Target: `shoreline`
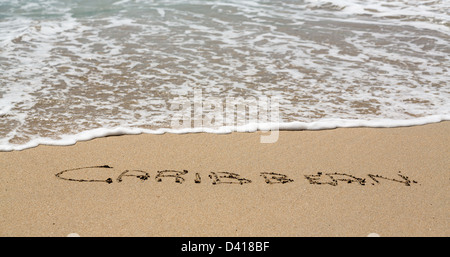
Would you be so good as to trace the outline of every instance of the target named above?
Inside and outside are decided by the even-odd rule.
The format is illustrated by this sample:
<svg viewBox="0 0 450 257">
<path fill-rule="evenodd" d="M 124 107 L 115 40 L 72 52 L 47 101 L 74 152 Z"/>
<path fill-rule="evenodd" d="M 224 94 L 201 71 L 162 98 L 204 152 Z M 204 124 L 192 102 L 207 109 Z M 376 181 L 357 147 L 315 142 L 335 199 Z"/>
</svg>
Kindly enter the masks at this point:
<svg viewBox="0 0 450 257">
<path fill-rule="evenodd" d="M 272 144 L 260 144 L 262 132 L 221 134 L 198 133 L 153 135 L 149 134 L 112 136 L 77 142 L 73 145 L 63 146 L 42 145 L 20 151 L 0 152 L 0 174 L 2 182 L 0 236 L 66 236 L 72 232 L 84 236 L 366 236 L 373 232 L 383 236 L 450 236 L 448 213 L 450 206 L 448 194 L 450 160 L 450 121 L 443 122 L 409 127 L 385 128 L 342 128 L 323 130 L 280 131 L 278 141 Z"/>
<path fill-rule="evenodd" d="M 64 138 L 58 139 L 37 138 L 21 145 L 0 145 L 0 152 L 21 151 L 37 147 L 41 145 L 54 146 L 69 146 L 77 143 L 105 137 L 148 134 L 152 135 L 171 134 L 186 134 L 205 133 L 218 134 L 267 132 L 274 131 L 316 131 L 343 128 L 396 128 L 420 126 L 450 121 L 450 115 L 433 115 L 429 116 L 405 120 L 380 119 L 376 120 L 329 119 L 326 119 L 314 122 L 295 122 L 271 123 L 252 123 L 241 126 L 222 126 L 219 128 L 205 128 L 201 127 L 195 128 L 181 128 L 177 129 L 165 128 L 152 129 L 119 127 L 113 128 L 97 128 L 88 130 L 75 134 L 60 135 Z"/>
</svg>

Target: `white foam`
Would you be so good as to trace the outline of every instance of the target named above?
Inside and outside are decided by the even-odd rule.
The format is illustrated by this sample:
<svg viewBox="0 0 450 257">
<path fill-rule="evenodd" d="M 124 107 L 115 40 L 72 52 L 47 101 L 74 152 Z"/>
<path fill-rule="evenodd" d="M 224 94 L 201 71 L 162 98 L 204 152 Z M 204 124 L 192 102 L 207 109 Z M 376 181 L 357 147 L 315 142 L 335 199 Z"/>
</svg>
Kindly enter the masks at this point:
<svg viewBox="0 0 450 257">
<path fill-rule="evenodd" d="M 389 22 L 401 23 L 403 25 L 410 25 L 415 27 L 436 30 L 446 32 L 450 31 L 448 12 L 444 11 L 450 9 L 450 1 L 431 1 L 409 0 L 322 0 L 305 0 L 309 7 L 313 7 L 318 8 L 317 12 L 322 14 L 331 12 L 335 15 L 342 16 L 365 15 L 377 18 L 381 18 L 385 19 Z M 407 21 L 416 19 L 416 21 Z M 397 18 L 401 18 L 400 22 Z"/>
<path fill-rule="evenodd" d="M 62 135 L 61 139 L 39 138 L 34 139 L 24 144 L 18 145 L 10 144 L 0 141 L 0 151 L 18 151 L 35 147 L 39 145 L 49 145 L 60 146 L 73 145 L 81 141 L 86 141 L 101 137 L 127 135 L 150 134 L 160 135 L 166 133 L 180 134 L 197 133 L 203 133 L 226 134 L 234 132 L 278 131 L 289 130 L 293 131 L 298 130 L 323 130 L 339 128 L 369 127 L 376 128 L 383 128 L 404 127 L 422 125 L 440 122 L 446 120 L 450 120 L 450 115 L 443 116 L 441 115 L 436 115 L 432 116 L 408 120 L 391 120 L 387 119 L 375 120 L 350 120 L 332 119 L 309 123 L 300 122 L 280 123 L 252 123 L 241 126 L 225 126 L 217 128 L 205 128 L 201 127 L 197 128 L 170 129 L 166 128 L 156 129 L 132 128 L 127 127 L 107 128 L 100 128 L 84 131 L 80 133 L 72 135 Z"/>
<path fill-rule="evenodd" d="M 75 1 L 38 0 L 28 4 L 23 0 L 12 1 L 0 0 L 0 9 L 4 11 L 0 24 L 0 150 L 19 150 L 42 144 L 65 145 L 108 135 L 144 133 L 229 133 L 233 131 L 252 131 L 277 127 L 269 124 L 251 124 L 238 128 L 168 130 L 168 121 L 173 114 L 168 103 L 176 97 L 189 95 L 193 87 L 202 88 L 205 97 L 259 97 L 269 91 L 280 98 L 281 129 L 323 129 L 339 127 L 388 127 L 416 125 L 446 120 L 450 114 L 450 58 L 448 13 L 449 1 L 353 0 L 283 1 L 232 0 L 224 1 L 177 0 L 151 1 L 89 1 L 89 11 Z"/>
</svg>

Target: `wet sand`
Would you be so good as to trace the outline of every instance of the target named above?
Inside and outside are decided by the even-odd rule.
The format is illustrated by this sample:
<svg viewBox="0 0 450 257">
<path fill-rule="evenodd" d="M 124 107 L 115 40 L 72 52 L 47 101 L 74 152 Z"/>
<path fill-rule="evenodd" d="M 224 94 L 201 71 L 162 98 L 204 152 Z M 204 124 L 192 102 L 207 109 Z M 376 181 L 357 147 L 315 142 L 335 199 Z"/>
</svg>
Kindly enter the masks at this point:
<svg viewBox="0 0 450 257">
<path fill-rule="evenodd" d="M 40 146 L 22 151 L 0 152 L 1 205 L 0 236 L 66 236 L 72 232 L 84 236 L 364 236 L 374 232 L 382 236 L 450 236 L 449 216 L 450 206 L 449 188 L 450 184 L 450 121 L 421 126 L 394 128 L 347 128 L 317 131 L 281 131 L 277 142 L 272 144 L 260 144 L 261 133 L 235 133 L 223 135 L 199 133 L 195 134 L 133 135 L 101 138 L 66 146 Z"/>
</svg>

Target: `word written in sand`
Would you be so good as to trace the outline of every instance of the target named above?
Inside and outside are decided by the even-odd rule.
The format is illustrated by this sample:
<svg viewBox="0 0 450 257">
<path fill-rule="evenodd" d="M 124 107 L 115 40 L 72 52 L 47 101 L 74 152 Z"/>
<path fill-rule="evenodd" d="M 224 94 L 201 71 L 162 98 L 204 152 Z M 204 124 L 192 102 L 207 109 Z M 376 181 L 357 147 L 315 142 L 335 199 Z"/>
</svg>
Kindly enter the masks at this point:
<svg viewBox="0 0 450 257">
<path fill-rule="evenodd" d="M 148 181 L 151 177 L 149 172 L 142 170 L 123 170 L 114 180 L 110 176 L 110 171 L 114 171 L 114 168 L 108 165 L 93 166 L 69 169 L 58 172 L 55 176 L 60 179 L 68 181 L 79 182 L 101 182 L 109 184 L 114 183 L 120 183 L 127 179 L 137 179 L 141 181 Z M 315 174 L 303 176 L 310 184 L 317 185 L 326 185 L 337 186 L 343 183 L 348 184 L 356 184 L 362 186 L 369 184 L 374 185 L 379 184 L 383 181 L 390 181 L 409 186 L 417 182 L 399 172 L 395 178 L 391 178 L 376 174 L 367 174 L 366 178 L 358 177 L 350 174 L 334 172 L 333 173 L 318 172 Z M 252 180 L 243 177 L 237 173 L 227 172 L 210 172 L 205 179 L 198 173 L 194 173 L 193 177 L 191 181 L 197 184 L 210 182 L 212 185 L 227 184 L 240 184 L 240 185 L 252 183 Z M 181 184 L 187 182 L 188 170 L 161 170 L 156 172 L 154 178 L 156 182 L 171 181 Z M 261 172 L 258 176 L 267 184 L 285 184 L 295 182 L 285 174 L 270 172 Z M 108 174 L 106 174 L 100 171 L 108 171 Z"/>
</svg>

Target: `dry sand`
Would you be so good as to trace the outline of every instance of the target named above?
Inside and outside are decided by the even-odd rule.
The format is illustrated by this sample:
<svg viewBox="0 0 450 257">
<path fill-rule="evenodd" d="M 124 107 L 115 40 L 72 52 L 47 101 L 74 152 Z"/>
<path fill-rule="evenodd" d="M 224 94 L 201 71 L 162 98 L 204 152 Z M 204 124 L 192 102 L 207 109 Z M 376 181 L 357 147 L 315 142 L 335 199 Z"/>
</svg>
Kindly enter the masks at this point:
<svg viewBox="0 0 450 257">
<path fill-rule="evenodd" d="M 373 232 L 383 236 L 450 236 L 449 218 L 450 160 L 450 121 L 421 126 L 398 128 L 348 128 L 318 131 L 283 131 L 275 144 L 260 144 L 261 133 L 205 134 L 188 134 L 142 135 L 107 137 L 79 143 L 72 146 L 41 146 L 23 151 L 0 152 L 1 213 L 0 236 L 65 236 L 74 233 L 84 236 L 349 236 L 366 236 Z M 189 171 L 176 182 L 174 177 L 161 177 L 161 182 L 157 181 L 158 170 Z M 285 180 L 272 179 L 272 175 L 265 174 L 269 181 L 287 183 L 266 183 L 262 172 L 285 174 Z M 225 178 L 228 174 L 223 172 L 237 173 L 242 180 Z M 98 168 L 74 169 L 108 164 L 111 168 Z M 76 180 L 99 180 L 103 182 L 81 182 Z M 121 183 L 117 179 L 126 170 L 130 171 L 121 177 Z M 223 182 L 243 182 L 244 184 L 229 184 Z M 167 172 L 160 175 L 171 175 L 175 172 Z M 113 183 L 104 182 L 109 177 Z M 202 180 L 195 184 L 195 178 Z"/>
</svg>

